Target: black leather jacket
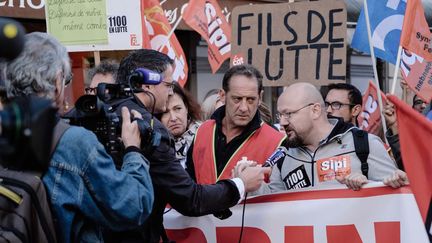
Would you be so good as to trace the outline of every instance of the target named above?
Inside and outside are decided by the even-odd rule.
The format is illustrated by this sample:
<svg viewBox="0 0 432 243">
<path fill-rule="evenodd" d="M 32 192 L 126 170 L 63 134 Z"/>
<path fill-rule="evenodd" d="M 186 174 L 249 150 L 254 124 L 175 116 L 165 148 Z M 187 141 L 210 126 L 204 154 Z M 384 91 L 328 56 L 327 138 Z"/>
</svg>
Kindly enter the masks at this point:
<svg viewBox="0 0 432 243">
<path fill-rule="evenodd" d="M 151 150 L 147 150 L 143 148 L 145 157 L 150 161 L 150 172 L 155 194 L 155 198 L 152 212 L 145 224 L 139 232 L 141 242 L 159 242 L 161 234 L 161 230 L 163 219 L 163 213 L 167 204 L 182 214 L 188 216 L 200 216 L 217 212 L 236 205 L 240 198 L 239 192 L 233 181 L 229 180 L 221 180 L 217 184 L 209 185 L 200 185 L 195 183 L 181 165 L 176 157 L 173 137 L 161 122 L 157 119 L 153 118 L 155 132 L 161 135 L 160 145 L 155 149 Z M 141 105 L 134 100 L 129 99 L 119 104 L 115 109 L 116 113 L 121 115 L 121 107 L 125 106 L 138 111 L 142 114 L 144 120 L 150 122 L 152 115 Z"/>
</svg>

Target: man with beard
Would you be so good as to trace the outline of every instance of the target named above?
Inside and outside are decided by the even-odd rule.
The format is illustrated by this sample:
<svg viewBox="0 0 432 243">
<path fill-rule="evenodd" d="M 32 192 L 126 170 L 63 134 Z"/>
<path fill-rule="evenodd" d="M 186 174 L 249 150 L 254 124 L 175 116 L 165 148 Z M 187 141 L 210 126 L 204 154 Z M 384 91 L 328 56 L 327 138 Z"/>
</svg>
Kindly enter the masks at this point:
<svg viewBox="0 0 432 243">
<path fill-rule="evenodd" d="M 400 187 L 407 183 L 406 175 L 397 169 L 377 136 L 369 134 L 368 139 L 370 150 L 368 160 L 369 168 L 368 177 L 363 175 L 361 169 L 361 163 L 355 152 L 353 137 L 351 130 L 355 128 L 335 119 L 327 118 L 324 102 L 318 90 L 312 85 L 308 83 L 297 83 L 290 86 L 282 93 L 277 102 L 278 118 L 285 129 L 287 137 L 285 144 L 289 149 L 273 168 L 269 184 L 263 184 L 256 194 L 267 193 L 293 189 L 313 187 L 317 188 L 339 183 L 345 184 L 349 189 L 358 190 L 369 181 L 382 181 L 386 184 L 393 187 Z M 240 171 L 246 166 L 238 166 L 235 171 Z"/>
</svg>

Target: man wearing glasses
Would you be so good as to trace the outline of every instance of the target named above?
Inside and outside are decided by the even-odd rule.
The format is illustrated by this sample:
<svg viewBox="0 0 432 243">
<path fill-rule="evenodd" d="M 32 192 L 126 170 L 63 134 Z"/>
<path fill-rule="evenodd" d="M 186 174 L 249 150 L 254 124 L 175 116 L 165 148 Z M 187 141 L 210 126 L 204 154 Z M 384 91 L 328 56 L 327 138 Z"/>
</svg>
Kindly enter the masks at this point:
<svg viewBox="0 0 432 243">
<path fill-rule="evenodd" d="M 154 115 L 160 114 L 166 111 L 168 97 L 173 94 L 173 70 L 174 62 L 166 55 L 154 50 L 141 49 L 132 52 L 121 61 L 117 76 L 117 83 L 127 84 L 129 75 L 138 68 L 145 68 L 161 74 L 163 81 L 156 85 L 142 85 L 141 89 L 145 92 L 135 93 L 135 99 L 126 99 L 117 104 L 116 112 L 121 112 L 120 108 L 124 106 L 139 111 L 142 115 L 143 119 L 151 125 L 152 134 L 160 135 L 150 142 L 148 147 L 144 143 L 144 155 L 150 160 L 150 172 L 155 193 L 155 202 L 150 217 L 142 228 L 137 229 L 133 232 L 122 232 L 118 234 L 105 236 L 106 242 L 161 242 L 169 242 L 163 226 L 163 216 L 166 205 L 170 203 L 170 207 L 187 216 L 199 216 L 224 210 L 237 204 L 246 192 L 254 191 L 259 187 L 264 177 L 264 171 L 270 172 L 269 168 L 252 168 L 242 171 L 237 178 L 223 180 L 205 185 L 196 184 L 184 169 L 177 158 L 172 135 Z M 141 135 L 145 138 L 152 135 Z"/>
<path fill-rule="evenodd" d="M 350 123 L 356 126 L 358 126 L 357 116 L 361 113 L 362 107 L 362 96 L 359 90 L 354 86 L 350 84 L 344 83 L 335 83 L 328 85 L 328 92 L 325 98 L 325 105 L 327 113 L 332 116 L 342 118 L 346 123 Z"/>
<path fill-rule="evenodd" d="M 100 63 L 100 64 L 93 68 L 88 72 L 88 80 L 90 80 L 90 84 L 89 87 L 85 88 L 85 93 L 88 94 L 95 95 L 96 93 L 97 87 L 99 83 L 104 83 L 113 84 L 115 83 L 117 71 L 119 66 L 117 62 L 113 60 L 107 61 L 109 60 L 105 60 Z"/>
<path fill-rule="evenodd" d="M 367 177 L 361 172 L 361 163 L 355 152 L 353 136 L 351 131 L 354 127 L 337 119 L 327 117 L 324 101 L 320 93 L 311 83 L 297 83 L 288 87 L 280 96 L 277 103 L 278 116 L 280 123 L 285 129 L 287 138 L 284 144 L 289 149 L 273 168 L 269 184 L 263 184 L 256 194 L 268 193 L 303 188 L 320 188 L 341 183 L 354 190 L 358 190 L 369 181 L 382 181 L 386 184 L 393 187 L 400 187 L 407 183 L 405 174 L 396 174 L 397 169 L 384 147 L 381 141 L 377 136 L 370 134 L 368 140 L 370 147 L 370 152 L 368 158 L 369 169 Z M 241 170 L 240 166 L 235 170 Z"/>
</svg>

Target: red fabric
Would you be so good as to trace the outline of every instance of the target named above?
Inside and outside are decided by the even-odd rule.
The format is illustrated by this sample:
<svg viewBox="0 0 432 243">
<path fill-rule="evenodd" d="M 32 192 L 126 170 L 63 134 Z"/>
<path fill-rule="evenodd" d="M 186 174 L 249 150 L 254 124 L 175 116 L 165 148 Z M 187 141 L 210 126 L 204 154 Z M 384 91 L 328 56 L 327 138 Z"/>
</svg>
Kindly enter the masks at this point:
<svg viewBox="0 0 432 243">
<path fill-rule="evenodd" d="M 408 86 L 412 90 L 424 101 L 429 103 L 432 98 L 432 60 L 430 63 L 423 58 L 405 49 L 404 48 L 401 57 L 401 62 L 400 66 L 403 79 L 406 81 Z"/>
<path fill-rule="evenodd" d="M 358 119 L 360 129 L 364 130 L 368 132 L 379 136 L 379 132 L 381 131 L 382 127 L 381 116 L 377 93 L 377 89 L 373 82 L 369 80 L 369 85 L 363 97 L 363 102 L 362 111 L 359 116 Z M 386 102 L 386 98 L 383 92 L 381 90 L 381 97 L 384 106 Z"/>
<path fill-rule="evenodd" d="M 152 49 L 157 50 L 167 55 L 174 60 L 174 68 L 173 79 L 179 83 L 183 87 L 187 81 L 188 75 L 188 68 L 184 52 L 174 33 L 170 37 L 168 42 L 167 39 L 168 35 L 171 31 L 171 26 L 166 18 L 163 10 L 158 0 L 141 0 L 141 7 L 143 26 L 143 48 Z"/>
<path fill-rule="evenodd" d="M 421 0 L 408 0 L 407 3 L 400 42 L 402 47 L 424 58 L 429 61 L 432 61 L 432 48 L 431 43 L 432 35 L 429 30 L 428 24 L 424 14 L 424 10 L 422 5 Z"/>
<path fill-rule="evenodd" d="M 225 60 L 230 57 L 231 49 L 231 27 L 226 20 L 216 0 L 190 0 L 183 14 L 183 18 L 188 25 L 202 36 L 208 42 L 208 58 L 213 74 L 217 71 Z"/>
<path fill-rule="evenodd" d="M 423 220 L 425 220 L 431 202 L 432 194 L 432 184 L 431 180 L 432 170 L 432 151 L 430 141 L 432 134 L 432 123 L 429 121 L 422 115 L 394 96 L 389 96 L 389 100 L 395 105 L 397 113 L 397 118 L 401 151 L 404 166 L 410 182 L 411 187 L 422 216 Z"/>
<path fill-rule="evenodd" d="M 215 127 L 216 125 L 214 120 L 208 120 L 201 125 L 197 131 L 193 147 L 193 157 L 196 179 L 198 184 L 212 184 L 217 182 L 218 180 L 231 178 L 231 170 L 234 168 L 238 161 L 242 160 L 242 157 L 247 157 L 247 160 L 251 160 L 255 161 L 259 164 L 263 164 L 266 160 L 277 148 L 281 143 L 285 137 L 284 135 L 266 124 L 264 124 L 251 135 L 237 150 L 235 154 L 233 154 L 219 177 L 217 177 L 217 169 L 215 163 L 214 139 Z"/>
</svg>

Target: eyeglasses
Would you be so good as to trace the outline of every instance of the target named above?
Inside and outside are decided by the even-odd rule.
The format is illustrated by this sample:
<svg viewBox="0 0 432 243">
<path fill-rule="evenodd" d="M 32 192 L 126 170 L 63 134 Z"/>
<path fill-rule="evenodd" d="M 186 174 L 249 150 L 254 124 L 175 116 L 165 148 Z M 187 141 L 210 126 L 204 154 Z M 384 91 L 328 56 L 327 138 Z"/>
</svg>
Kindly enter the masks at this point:
<svg viewBox="0 0 432 243">
<path fill-rule="evenodd" d="M 336 101 L 330 103 L 330 102 L 325 101 L 325 106 L 326 110 L 329 106 L 333 109 L 331 110 L 338 110 L 343 106 L 356 106 L 353 104 L 346 104 Z"/>
<path fill-rule="evenodd" d="M 424 103 L 427 103 L 422 100 L 418 100 L 414 101 L 414 105 L 413 103 L 414 106 L 426 104 Z"/>
<path fill-rule="evenodd" d="M 65 86 L 66 86 L 70 84 L 73 78 L 73 74 L 71 73 L 68 75 L 64 76 L 64 80 Z"/>
<path fill-rule="evenodd" d="M 277 119 L 279 120 L 284 119 L 288 120 L 291 119 L 292 115 L 298 112 L 303 109 L 312 105 L 314 105 L 314 103 L 309 103 L 309 104 L 298 109 L 294 111 L 290 112 L 277 113 L 276 116 Z"/>
<path fill-rule="evenodd" d="M 174 82 L 161 81 L 161 83 L 163 83 L 168 87 L 172 89 L 174 88 Z"/>
<path fill-rule="evenodd" d="M 96 93 L 97 88 L 96 87 L 92 88 L 93 87 L 89 87 L 85 88 L 85 93 L 87 94 L 91 94 Z"/>
</svg>

